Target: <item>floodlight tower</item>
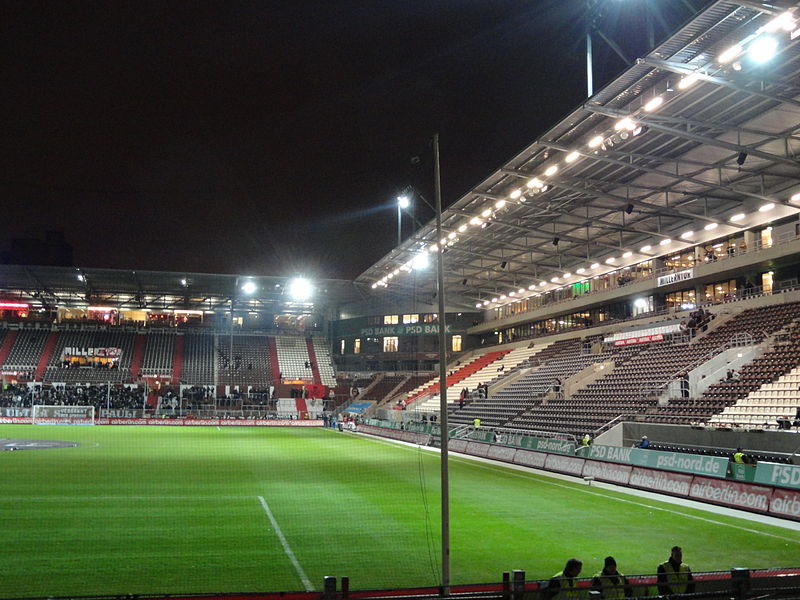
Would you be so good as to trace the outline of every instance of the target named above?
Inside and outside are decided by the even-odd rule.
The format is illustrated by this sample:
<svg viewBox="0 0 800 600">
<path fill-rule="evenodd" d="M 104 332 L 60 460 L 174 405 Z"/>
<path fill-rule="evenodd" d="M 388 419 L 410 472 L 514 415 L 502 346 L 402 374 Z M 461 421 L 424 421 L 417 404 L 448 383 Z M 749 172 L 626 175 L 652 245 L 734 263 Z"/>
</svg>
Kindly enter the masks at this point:
<svg viewBox="0 0 800 600">
<path fill-rule="evenodd" d="M 409 208 L 411 203 L 410 198 L 406 193 L 397 197 L 397 245 L 400 246 L 402 239 L 402 229 L 401 231 L 402 223 L 402 210 Z"/>
</svg>

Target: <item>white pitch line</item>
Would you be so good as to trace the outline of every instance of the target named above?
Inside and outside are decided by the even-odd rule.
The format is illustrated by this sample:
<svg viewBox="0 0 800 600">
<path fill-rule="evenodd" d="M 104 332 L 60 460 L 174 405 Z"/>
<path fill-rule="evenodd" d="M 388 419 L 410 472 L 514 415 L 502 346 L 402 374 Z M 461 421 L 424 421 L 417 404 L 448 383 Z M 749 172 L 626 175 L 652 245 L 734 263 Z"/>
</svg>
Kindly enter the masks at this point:
<svg viewBox="0 0 800 600">
<path fill-rule="evenodd" d="M 266 501 L 262 496 L 257 496 L 260 502 L 264 511 L 268 517 L 283 547 L 284 551 L 294 566 L 299 576 L 301 581 L 305 587 L 306 591 L 314 591 L 314 588 L 296 557 L 284 535 L 278 523 L 274 517 Z"/>
</svg>

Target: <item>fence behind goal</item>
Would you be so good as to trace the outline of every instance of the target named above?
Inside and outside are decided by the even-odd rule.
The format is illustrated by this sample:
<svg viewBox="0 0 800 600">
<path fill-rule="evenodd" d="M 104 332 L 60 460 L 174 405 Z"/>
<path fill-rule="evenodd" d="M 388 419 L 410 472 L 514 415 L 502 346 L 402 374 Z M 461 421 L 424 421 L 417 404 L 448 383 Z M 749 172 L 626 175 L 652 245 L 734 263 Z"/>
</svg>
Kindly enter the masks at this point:
<svg viewBox="0 0 800 600">
<path fill-rule="evenodd" d="M 95 425 L 95 406 L 71 406 L 49 405 L 34 405 L 32 408 L 32 423 L 42 425 Z"/>
</svg>

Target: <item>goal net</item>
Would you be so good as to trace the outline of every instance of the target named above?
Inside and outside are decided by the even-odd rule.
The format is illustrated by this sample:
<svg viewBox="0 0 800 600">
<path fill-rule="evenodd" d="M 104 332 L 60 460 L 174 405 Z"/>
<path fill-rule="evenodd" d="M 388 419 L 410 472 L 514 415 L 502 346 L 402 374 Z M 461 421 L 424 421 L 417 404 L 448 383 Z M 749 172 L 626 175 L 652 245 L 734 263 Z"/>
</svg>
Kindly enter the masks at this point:
<svg viewBox="0 0 800 600">
<path fill-rule="evenodd" d="M 34 405 L 32 409 L 32 420 L 33 424 L 47 425 L 95 425 L 95 406 L 64 406 L 42 405 Z"/>
</svg>

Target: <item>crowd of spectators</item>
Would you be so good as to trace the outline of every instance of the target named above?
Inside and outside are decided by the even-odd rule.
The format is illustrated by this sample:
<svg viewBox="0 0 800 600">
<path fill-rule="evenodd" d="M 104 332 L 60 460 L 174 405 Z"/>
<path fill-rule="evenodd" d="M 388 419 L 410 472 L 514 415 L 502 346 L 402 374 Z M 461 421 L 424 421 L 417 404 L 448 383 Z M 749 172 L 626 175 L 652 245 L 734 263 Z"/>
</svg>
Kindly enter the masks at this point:
<svg viewBox="0 0 800 600">
<path fill-rule="evenodd" d="M 139 388 L 125 388 L 112 385 L 110 389 L 108 385 L 45 386 L 38 384 L 32 386 L 11 384 L 5 386 L 0 396 L 0 406 L 24 408 L 36 405 L 55 405 L 60 406 L 83 405 L 93 405 L 97 411 L 102 408 L 125 409 L 141 409 L 144 401 L 144 391 Z"/>
</svg>

